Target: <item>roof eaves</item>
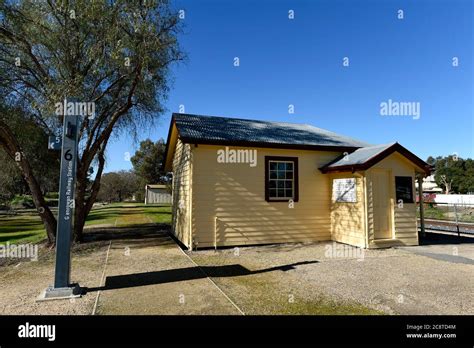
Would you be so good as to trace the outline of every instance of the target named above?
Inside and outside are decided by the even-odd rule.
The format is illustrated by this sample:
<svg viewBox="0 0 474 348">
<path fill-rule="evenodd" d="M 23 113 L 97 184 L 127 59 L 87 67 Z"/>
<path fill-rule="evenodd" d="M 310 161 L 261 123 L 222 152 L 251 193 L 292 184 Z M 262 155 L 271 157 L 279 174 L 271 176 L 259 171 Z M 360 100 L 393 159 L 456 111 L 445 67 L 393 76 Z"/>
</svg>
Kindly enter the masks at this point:
<svg viewBox="0 0 474 348">
<path fill-rule="evenodd" d="M 175 125 L 176 121 L 175 116 L 177 114 L 173 113 L 171 118 L 170 123 L 167 140 L 164 155 L 163 159 L 164 158 L 163 162 L 161 166 L 161 170 L 165 172 L 166 166 L 168 155 L 168 153 L 170 149 L 170 143 L 173 127 Z M 179 138 L 179 131 L 177 127 L 176 128 Z"/>
</svg>

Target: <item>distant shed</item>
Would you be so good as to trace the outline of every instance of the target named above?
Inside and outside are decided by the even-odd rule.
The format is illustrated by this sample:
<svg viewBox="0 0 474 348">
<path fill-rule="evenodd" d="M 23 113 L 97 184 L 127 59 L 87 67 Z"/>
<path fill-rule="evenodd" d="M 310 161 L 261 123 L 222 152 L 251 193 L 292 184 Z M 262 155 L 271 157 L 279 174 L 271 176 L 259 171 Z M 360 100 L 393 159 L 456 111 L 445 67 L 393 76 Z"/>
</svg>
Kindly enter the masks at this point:
<svg viewBox="0 0 474 348">
<path fill-rule="evenodd" d="M 168 191 L 166 185 L 154 184 L 147 184 L 145 187 L 145 204 L 154 204 L 158 203 L 167 204 L 171 204 L 172 202 L 172 197 L 170 193 Z"/>
</svg>

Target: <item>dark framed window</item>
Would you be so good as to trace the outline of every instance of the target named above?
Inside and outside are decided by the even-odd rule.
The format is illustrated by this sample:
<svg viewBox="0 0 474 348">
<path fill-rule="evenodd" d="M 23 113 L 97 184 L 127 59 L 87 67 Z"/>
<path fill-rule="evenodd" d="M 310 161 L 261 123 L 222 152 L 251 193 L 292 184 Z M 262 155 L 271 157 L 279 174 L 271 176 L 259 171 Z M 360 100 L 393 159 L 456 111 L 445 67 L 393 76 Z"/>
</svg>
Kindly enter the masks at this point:
<svg viewBox="0 0 474 348">
<path fill-rule="evenodd" d="M 298 190 L 298 157 L 265 156 L 265 200 L 271 202 L 287 202 L 290 200 L 297 202 L 299 197 Z"/>
<path fill-rule="evenodd" d="M 414 203 L 413 194 L 413 178 L 409 176 L 396 176 L 395 178 L 396 192 L 396 203 L 400 202 L 400 199 L 404 203 Z"/>
</svg>

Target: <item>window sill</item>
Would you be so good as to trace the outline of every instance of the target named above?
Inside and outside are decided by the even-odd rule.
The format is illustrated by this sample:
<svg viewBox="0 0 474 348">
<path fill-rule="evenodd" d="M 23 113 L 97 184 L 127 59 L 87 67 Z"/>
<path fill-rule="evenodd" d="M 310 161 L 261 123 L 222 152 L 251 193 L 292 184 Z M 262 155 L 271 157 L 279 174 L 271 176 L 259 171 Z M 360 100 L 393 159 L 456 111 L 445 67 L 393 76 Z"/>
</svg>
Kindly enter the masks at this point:
<svg viewBox="0 0 474 348">
<path fill-rule="evenodd" d="M 291 201 L 295 203 L 299 201 L 297 200 L 286 199 L 282 199 L 268 200 L 268 199 L 265 201 L 270 203 L 277 202 L 275 203 L 281 202 L 279 203 L 284 202 L 289 203 Z"/>
</svg>

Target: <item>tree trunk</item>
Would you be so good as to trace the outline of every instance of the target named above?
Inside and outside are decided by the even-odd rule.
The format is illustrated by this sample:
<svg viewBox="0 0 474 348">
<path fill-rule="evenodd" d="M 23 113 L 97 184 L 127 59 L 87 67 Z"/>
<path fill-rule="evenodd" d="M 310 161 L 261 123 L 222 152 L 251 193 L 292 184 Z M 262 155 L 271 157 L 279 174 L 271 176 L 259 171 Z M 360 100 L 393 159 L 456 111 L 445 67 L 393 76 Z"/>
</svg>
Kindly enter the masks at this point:
<svg viewBox="0 0 474 348">
<path fill-rule="evenodd" d="M 73 240 L 76 242 L 83 242 L 83 231 L 86 219 L 92 208 L 100 189 L 100 183 L 105 163 L 104 152 L 105 146 L 98 152 L 98 170 L 91 188 L 91 195 L 86 199 L 86 192 L 87 174 L 88 168 L 82 163 L 78 166 L 76 187 L 75 206 L 75 212 L 74 231 Z"/>
<path fill-rule="evenodd" d="M 83 166 L 79 165 L 76 175 L 75 207 L 74 211 L 75 217 L 74 221 L 73 238 L 74 242 L 81 242 L 83 237 L 83 233 L 82 235 L 86 217 L 85 210 L 86 179 L 85 181 L 86 175 L 84 171 Z"/>
<path fill-rule="evenodd" d="M 55 242 L 57 226 L 57 221 L 50 209 L 45 202 L 44 197 L 35 178 L 29 169 L 25 171 L 27 172 L 22 174 L 27 182 L 32 194 L 32 198 L 35 205 L 45 227 L 47 234 L 49 244 L 54 244 Z"/>
<path fill-rule="evenodd" d="M 40 186 L 34 175 L 33 171 L 28 160 L 22 151 L 21 147 L 7 124 L 0 120 L 0 144 L 11 158 L 17 165 L 31 192 L 33 201 L 47 232 L 48 242 L 53 245 L 55 242 L 57 223 L 56 219 L 46 203 Z"/>
</svg>

